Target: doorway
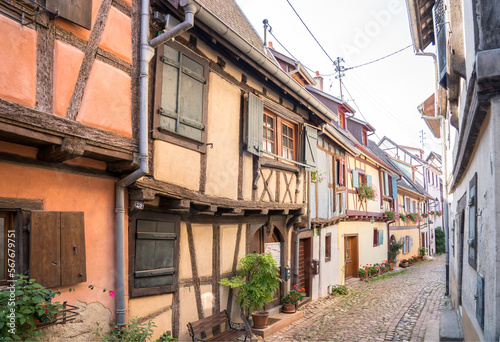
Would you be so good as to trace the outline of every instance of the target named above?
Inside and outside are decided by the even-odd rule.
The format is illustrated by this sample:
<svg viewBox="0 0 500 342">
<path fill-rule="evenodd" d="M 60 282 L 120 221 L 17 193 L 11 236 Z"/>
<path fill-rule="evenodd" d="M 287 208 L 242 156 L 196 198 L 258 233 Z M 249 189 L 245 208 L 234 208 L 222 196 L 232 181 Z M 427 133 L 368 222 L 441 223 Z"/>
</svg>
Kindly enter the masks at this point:
<svg viewBox="0 0 500 342">
<path fill-rule="evenodd" d="M 359 260 L 358 251 L 358 238 L 357 234 L 355 235 L 344 235 L 344 244 L 345 266 L 345 279 L 354 278 L 358 278 L 358 263 L 359 265 L 358 258 Z"/>
<path fill-rule="evenodd" d="M 297 284 L 298 288 L 305 288 L 306 297 L 311 297 L 311 291 L 312 283 L 311 285 L 312 275 L 312 270 L 311 266 L 312 260 L 312 238 L 299 239 L 299 266 L 298 279 Z"/>
<path fill-rule="evenodd" d="M 275 258 L 279 266 L 278 269 L 279 274 L 281 274 L 281 269 L 284 258 L 284 239 L 279 229 L 275 226 L 271 224 L 266 224 L 256 230 L 251 239 L 250 253 L 258 253 L 258 254 L 271 252 Z M 281 300 L 281 295 L 283 283 L 280 283 L 280 287 L 275 293 L 272 300 L 265 307 L 266 310 L 279 305 Z"/>
</svg>

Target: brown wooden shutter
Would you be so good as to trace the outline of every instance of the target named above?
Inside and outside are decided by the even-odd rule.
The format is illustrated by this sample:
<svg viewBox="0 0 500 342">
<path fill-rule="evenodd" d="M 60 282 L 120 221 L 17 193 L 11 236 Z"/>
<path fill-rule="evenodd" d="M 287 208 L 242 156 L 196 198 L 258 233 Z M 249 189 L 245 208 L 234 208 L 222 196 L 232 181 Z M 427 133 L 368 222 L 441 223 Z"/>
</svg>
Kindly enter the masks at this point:
<svg viewBox="0 0 500 342">
<path fill-rule="evenodd" d="M 85 249 L 84 226 L 84 216 L 83 212 L 64 212 L 42 211 L 32 211 L 31 218 L 30 245 L 30 278 L 36 279 L 37 282 L 46 287 L 53 287 L 73 284 L 76 283 L 86 281 L 86 266 Z"/>
<path fill-rule="evenodd" d="M 86 256 L 85 243 L 84 220 L 84 212 L 61 212 L 61 285 L 67 285 L 86 281 Z"/>
<path fill-rule="evenodd" d="M 60 225 L 60 212 L 38 211 L 33 211 L 31 219 L 30 244 L 30 278 L 34 279 L 43 286 L 50 287 L 61 286 L 60 249 L 61 242 Z"/>
<path fill-rule="evenodd" d="M 263 126 L 263 104 L 261 100 L 257 97 L 250 93 L 248 95 L 247 122 L 247 151 L 253 154 L 258 156 L 262 156 Z"/>
<path fill-rule="evenodd" d="M 63 18 L 72 22 L 89 30 L 91 29 L 92 0 L 46 0 L 46 6 L 49 11 L 53 13 L 57 13 L 57 16 Z"/>
</svg>

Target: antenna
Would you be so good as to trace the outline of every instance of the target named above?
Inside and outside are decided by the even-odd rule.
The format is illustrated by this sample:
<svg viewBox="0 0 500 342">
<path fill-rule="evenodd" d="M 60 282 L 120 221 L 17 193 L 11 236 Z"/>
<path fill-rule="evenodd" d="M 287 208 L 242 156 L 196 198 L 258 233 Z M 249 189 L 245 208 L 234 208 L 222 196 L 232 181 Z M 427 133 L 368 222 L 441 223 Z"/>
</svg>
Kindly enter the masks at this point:
<svg viewBox="0 0 500 342">
<path fill-rule="evenodd" d="M 265 48 L 267 45 L 267 29 L 268 25 L 270 28 L 270 25 L 268 24 L 268 20 L 266 19 L 263 20 L 264 28 L 264 44 L 263 44 Z"/>
<path fill-rule="evenodd" d="M 420 135 L 419 133 L 420 142 L 422 146 L 422 150 L 424 150 L 425 142 L 425 138 L 426 140 L 425 135 L 426 133 L 422 130 L 419 131 Z"/>
<path fill-rule="evenodd" d="M 343 100 L 342 89 L 342 77 L 344 77 L 346 75 L 342 72 L 346 69 L 345 68 L 341 63 L 345 62 L 343 58 L 337 57 L 338 58 L 334 61 L 335 71 L 336 72 L 338 72 L 338 75 L 334 77 L 337 79 L 339 79 L 339 83 L 340 95 L 341 100 Z"/>
</svg>

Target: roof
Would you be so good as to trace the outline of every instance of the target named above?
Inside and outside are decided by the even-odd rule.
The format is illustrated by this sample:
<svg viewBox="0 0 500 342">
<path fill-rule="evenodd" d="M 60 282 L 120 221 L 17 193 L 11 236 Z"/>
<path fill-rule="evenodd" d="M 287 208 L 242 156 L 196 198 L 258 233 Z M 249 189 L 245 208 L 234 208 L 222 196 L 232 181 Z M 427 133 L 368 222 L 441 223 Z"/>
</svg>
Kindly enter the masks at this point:
<svg viewBox="0 0 500 342">
<path fill-rule="evenodd" d="M 250 23 L 250 22 L 236 2 L 232 0 L 197 0 L 198 2 L 224 22 L 249 43 L 262 53 L 266 54 L 263 41 Z"/>
<path fill-rule="evenodd" d="M 419 162 L 423 164 L 426 164 L 426 162 L 422 159 L 416 156 L 406 149 L 400 145 L 396 143 L 389 138 L 385 136 L 380 140 L 380 141 L 378 144 L 379 147 L 384 141 L 387 141 L 410 156 L 412 157 Z M 414 164 L 413 166 L 415 166 Z"/>
<path fill-rule="evenodd" d="M 369 148 L 380 158 L 397 170 L 397 172 L 401 175 L 401 179 L 398 181 L 398 185 L 402 187 L 411 191 L 416 192 L 428 198 L 432 198 L 428 192 L 421 186 L 417 183 L 412 180 L 405 172 L 405 171 L 398 167 L 398 165 L 389 157 L 387 153 L 382 150 L 376 143 L 369 139 L 368 144 Z"/>
<path fill-rule="evenodd" d="M 411 33 L 413 42 L 414 51 L 423 51 L 429 44 L 434 43 L 434 31 L 432 9 L 435 3 L 435 0 L 406 0 Z"/>
<path fill-rule="evenodd" d="M 441 155 L 434 152 L 431 152 L 427 158 L 426 161 L 430 161 L 428 160 L 432 158 L 430 157 L 433 157 L 439 161 L 441 163 L 442 161 L 442 159 Z"/>
<path fill-rule="evenodd" d="M 350 120 L 360 124 L 364 126 L 366 126 L 371 129 L 370 130 L 374 132 L 375 130 L 375 128 L 368 123 L 364 121 L 358 119 L 352 116 L 350 117 L 348 117 L 347 120 Z"/>
<path fill-rule="evenodd" d="M 437 138 L 440 138 L 440 120 L 436 118 L 435 103 L 435 94 L 433 94 L 422 103 L 418 107 L 418 111 L 422 114 L 424 120 L 434 136 Z"/>
</svg>

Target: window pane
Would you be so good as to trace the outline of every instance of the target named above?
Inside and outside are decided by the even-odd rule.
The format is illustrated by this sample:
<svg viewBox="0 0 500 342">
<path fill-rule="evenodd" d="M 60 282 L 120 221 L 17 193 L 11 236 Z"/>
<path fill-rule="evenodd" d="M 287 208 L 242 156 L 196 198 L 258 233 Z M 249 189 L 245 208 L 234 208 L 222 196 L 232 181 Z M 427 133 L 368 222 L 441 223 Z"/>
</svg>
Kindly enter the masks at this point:
<svg viewBox="0 0 500 342">
<path fill-rule="evenodd" d="M 173 61 L 178 62 L 179 60 L 179 52 L 171 47 L 167 45 L 164 45 L 164 56 Z"/>
<path fill-rule="evenodd" d="M 5 229 L 6 231 L 5 222 L 5 218 L 1 217 L 3 218 L 0 218 L 0 280 L 4 280 L 6 279 L 5 272 L 5 264 L 6 254 L 5 256 L 6 245 L 5 236 L 6 238 Z"/>
<path fill-rule="evenodd" d="M 190 77 L 183 73 L 181 79 L 180 102 L 180 106 L 181 116 L 188 118 L 198 123 L 202 123 L 203 99 L 203 84 L 197 80 Z"/>
</svg>

